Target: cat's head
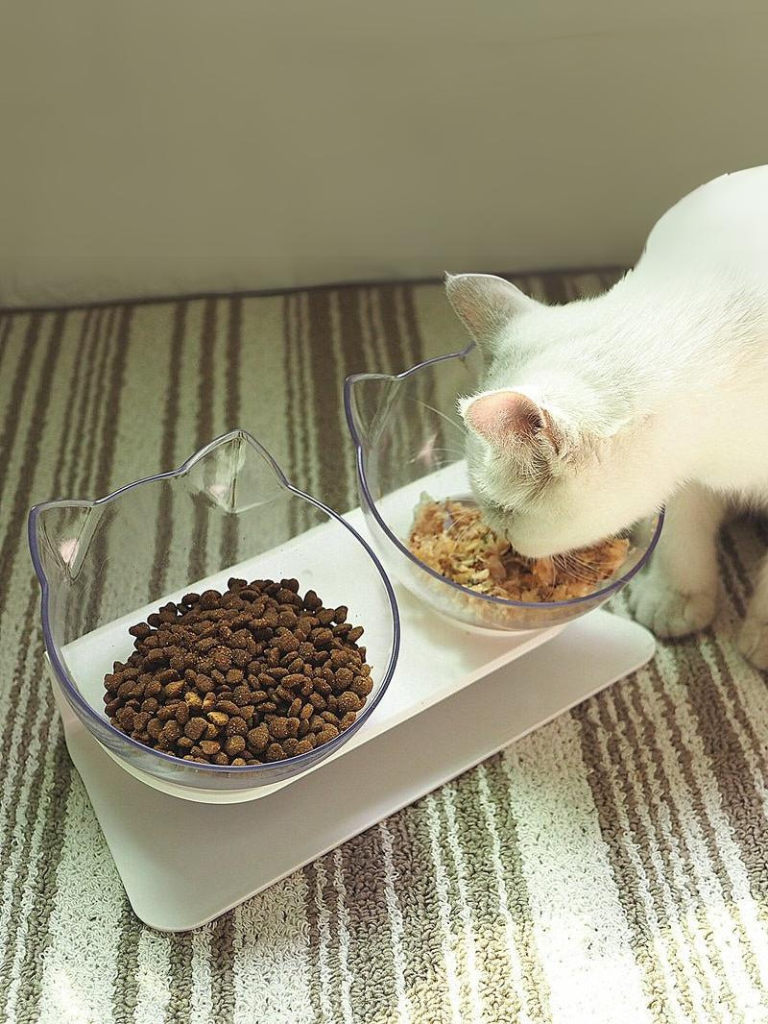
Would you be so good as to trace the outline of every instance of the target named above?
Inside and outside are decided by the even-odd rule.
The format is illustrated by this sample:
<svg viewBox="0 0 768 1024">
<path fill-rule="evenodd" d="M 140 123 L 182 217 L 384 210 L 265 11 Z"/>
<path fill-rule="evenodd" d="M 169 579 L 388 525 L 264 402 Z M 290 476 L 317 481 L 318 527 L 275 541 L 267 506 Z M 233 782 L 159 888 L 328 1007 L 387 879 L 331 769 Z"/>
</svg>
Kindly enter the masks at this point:
<svg viewBox="0 0 768 1024">
<path fill-rule="evenodd" d="M 504 279 L 483 275 L 449 276 L 446 287 L 449 300 L 483 353 L 484 371 L 479 391 L 459 398 L 459 410 L 468 429 L 467 456 L 473 491 L 491 525 L 508 538 L 519 552 L 534 557 L 556 554 L 597 542 L 656 510 L 666 498 L 671 481 L 666 467 L 658 467 L 658 424 L 644 404 L 643 384 L 633 370 L 634 356 L 625 357 L 618 342 L 612 347 L 606 318 L 586 301 L 551 307 L 536 302 Z"/>
</svg>

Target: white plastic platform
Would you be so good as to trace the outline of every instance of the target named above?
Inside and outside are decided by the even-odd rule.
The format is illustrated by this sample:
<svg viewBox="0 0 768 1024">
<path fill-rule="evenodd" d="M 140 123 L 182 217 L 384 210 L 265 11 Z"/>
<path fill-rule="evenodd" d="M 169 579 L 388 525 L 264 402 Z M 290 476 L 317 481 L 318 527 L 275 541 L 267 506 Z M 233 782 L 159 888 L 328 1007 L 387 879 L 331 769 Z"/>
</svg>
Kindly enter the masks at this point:
<svg viewBox="0 0 768 1024">
<path fill-rule="evenodd" d="M 162 931 L 183 931 L 202 925 L 420 797 L 646 663 L 654 653 L 654 639 L 642 626 L 597 610 L 557 633 L 493 638 L 474 634 L 425 611 L 398 587 L 403 633 L 402 656 L 389 690 L 370 721 L 337 755 L 295 780 L 286 789 L 237 805 L 199 803 L 151 788 L 121 768 L 89 734 L 57 691 L 69 753 L 83 780 L 134 911 L 147 925 Z M 210 875 L 209 866 L 222 856 L 226 844 L 228 870 Z M 195 899 L 190 901 L 190 879 L 206 876 L 208 885 L 195 887 Z M 185 871 L 177 871 L 181 857 Z"/>
</svg>

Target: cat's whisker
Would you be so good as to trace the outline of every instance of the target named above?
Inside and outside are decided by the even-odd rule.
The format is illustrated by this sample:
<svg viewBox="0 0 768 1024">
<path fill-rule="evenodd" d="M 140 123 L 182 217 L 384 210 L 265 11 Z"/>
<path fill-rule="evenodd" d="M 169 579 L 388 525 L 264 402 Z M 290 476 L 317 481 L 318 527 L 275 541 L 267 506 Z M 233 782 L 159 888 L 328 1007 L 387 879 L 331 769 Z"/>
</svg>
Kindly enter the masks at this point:
<svg viewBox="0 0 768 1024">
<path fill-rule="evenodd" d="M 465 434 L 464 428 L 454 421 L 448 415 L 425 402 L 417 402 L 417 404 L 437 415 L 450 424 L 452 428 L 456 429 L 463 437 Z"/>
<path fill-rule="evenodd" d="M 563 571 L 578 581 L 592 585 L 598 583 L 602 578 L 602 574 L 596 565 L 586 561 L 577 552 L 570 552 L 564 554 L 553 556 L 553 563 L 560 566 Z"/>
</svg>

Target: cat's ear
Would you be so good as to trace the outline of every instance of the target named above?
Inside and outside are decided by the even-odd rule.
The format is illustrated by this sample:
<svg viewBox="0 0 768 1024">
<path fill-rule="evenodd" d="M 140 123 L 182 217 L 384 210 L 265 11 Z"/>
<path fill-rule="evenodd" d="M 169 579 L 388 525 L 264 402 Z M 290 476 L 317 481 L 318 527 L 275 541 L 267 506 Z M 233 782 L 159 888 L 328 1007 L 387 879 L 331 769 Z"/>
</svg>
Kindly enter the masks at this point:
<svg viewBox="0 0 768 1024">
<path fill-rule="evenodd" d="M 498 448 L 503 449 L 538 440 L 547 440 L 557 451 L 559 434 L 551 415 L 530 398 L 518 392 L 507 390 L 502 390 L 460 400 L 460 412 L 467 426 L 475 433 Z"/>
<path fill-rule="evenodd" d="M 461 413 L 468 427 L 483 438 L 496 444 L 502 444 L 507 440 L 523 437 L 532 437 L 545 428 L 545 420 L 541 409 L 530 399 L 517 392 L 504 390 L 485 394 L 462 401 Z"/>
<path fill-rule="evenodd" d="M 535 300 L 528 297 L 513 284 L 497 276 L 476 274 L 454 275 L 446 274 L 446 292 L 451 305 L 477 344 L 486 354 L 490 354 L 505 325 L 516 315 L 535 304 Z"/>
</svg>

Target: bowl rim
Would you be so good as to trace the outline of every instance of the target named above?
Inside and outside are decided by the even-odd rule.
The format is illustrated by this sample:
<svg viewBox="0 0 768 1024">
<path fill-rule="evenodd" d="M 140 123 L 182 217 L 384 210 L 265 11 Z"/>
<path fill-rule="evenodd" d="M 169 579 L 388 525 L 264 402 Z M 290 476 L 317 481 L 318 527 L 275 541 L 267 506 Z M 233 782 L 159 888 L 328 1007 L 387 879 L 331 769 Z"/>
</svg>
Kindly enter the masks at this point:
<svg viewBox="0 0 768 1024">
<path fill-rule="evenodd" d="M 609 577 L 608 584 L 584 596 L 549 602 L 528 602 L 502 598 L 480 593 L 443 576 L 416 557 L 404 543 L 394 534 L 380 514 L 369 488 L 365 466 L 365 446 L 356 425 L 352 404 L 352 392 L 356 385 L 367 380 L 378 380 L 403 381 L 422 370 L 450 360 L 465 360 L 477 347 L 473 340 L 461 350 L 429 358 L 397 374 L 375 373 L 354 373 L 346 378 L 344 386 L 344 401 L 346 420 L 354 445 L 357 476 L 363 501 L 390 542 L 417 567 L 452 590 L 477 600 L 487 602 L 492 606 L 532 609 L 575 608 L 599 600 L 604 600 L 627 584 L 648 561 L 657 544 L 664 524 L 665 512 L 663 508 L 657 511 L 654 531 L 643 554 L 632 568 L 618 577 Z"/>
<path fill-rule="evenodd" d="M 37 525 L 40 517 L 47 509 L 58 507 L 94 508 L 107 505 L 133 489 L 158 480 L 171 480 L 183 475 L 217 448 L 238 438 L 250 445 L 266 461 L 281 488 L 306 501 L 345 528 L 366 552 L 383 583 L 390 607 L 392 627 L 392 648 L 376 694 L 368 701 L 354 724 L 318 749 L 324 752 L 323 760 L 348 741 L 369 717 L 387 691 L 398 662 L 401 642 L 401 620 L 394 587 L 378 556 L 363 536 L 342 516 L 323 502 L 293 485 L 269 451 L 248 431 L 238 428 L 218 436 L 197 450 L 176 469 L 149 475 L 126 484 L 98 499 L 55 499 L 35 504 L 28 513 L 28 541 L 34 569 L 41 587 L 41 616 L 45 647 L 57 679 L 70 703 L 76 704 L 89 720 L 105 726 L 123 742 L 170 765 L 213 775 L 227 775 L 233 773 L 257 776 L 265 771 L 274 772 L 279 765 L 302 765 L 308 768 L 318 763 L 316 750 L 286 758 L 281 761 L 239 766 L 206 764 L 188 761 L 144 744 L 118 729 L 106 716 L 101 715 L 79 691 L 58 654 L 58 645 L 53 637 L 49 611 L 50 585 L 44 569 L 37 538 Z"/>
</svg>

